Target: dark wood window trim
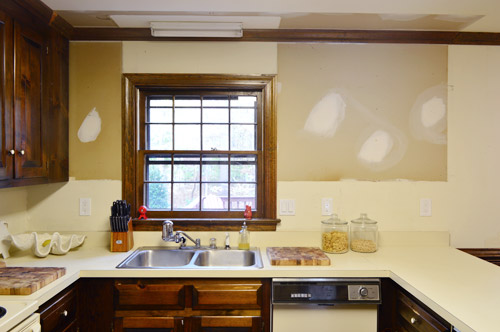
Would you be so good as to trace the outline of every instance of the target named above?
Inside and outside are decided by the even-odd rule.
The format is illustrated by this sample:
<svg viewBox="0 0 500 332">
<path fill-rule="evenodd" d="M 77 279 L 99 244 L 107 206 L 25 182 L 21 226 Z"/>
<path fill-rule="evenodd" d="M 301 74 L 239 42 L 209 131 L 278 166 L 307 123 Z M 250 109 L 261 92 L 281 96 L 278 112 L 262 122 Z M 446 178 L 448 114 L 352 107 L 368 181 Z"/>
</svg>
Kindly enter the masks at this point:
<svg viewBox="0 0 500 332">
<path fill-rule="evenodd" d="M 138 148 L 140 143 L 139 128 L 137 127 L 138 111 L 143 106 L 140 102 L 143 91 L 163 88 L 190 89 L 232 89 L 257 91 L 261 92 L 263 108 L 263 136 L 262 153 L 263 157 L 262 166 L 262 189 L 260 193 L 264 198 L 257 218 L 247 221 L 250 230 L 275 230 L 276 224 L 280 222 L 276 217 L 276 95 L 275 87 L 276 81 L 275 75 L 251 75 L 181 74 L 123 74 L 122 160 L 122 197 L 132 205 L 132 217 L 137 218 L 139 203 L 136 175 L 138 169 L 139 155 Z M 172 219 L 177 227 L 187 230 L 235 230 L 239 228 L 244 220 L 242 211 L 241 218 L 234 218 L 234 214 L 227 219 L 215 214 L 206 218 L 193 218 L 187 213 L 185 217 Z M 155 219 L 140 220 L 134 220 L 134 230 L 161 230 L 161 221 L 167 219 L 155 212 L 147 214 Z"/>
</svg>

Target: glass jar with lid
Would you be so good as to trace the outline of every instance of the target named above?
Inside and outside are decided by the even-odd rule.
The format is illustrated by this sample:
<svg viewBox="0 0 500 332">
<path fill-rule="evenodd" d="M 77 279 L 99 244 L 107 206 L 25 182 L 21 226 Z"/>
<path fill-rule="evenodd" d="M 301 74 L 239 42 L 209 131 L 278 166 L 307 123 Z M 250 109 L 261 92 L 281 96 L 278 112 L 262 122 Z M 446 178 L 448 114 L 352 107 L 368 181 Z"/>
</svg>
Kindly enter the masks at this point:
<svg viewBox="0 0 500 332">
<path fill-rule="evenodd" d="M 337 215 L 333 213 L 332 217 L 326 220 L 322 221 L 321 234 L 321 248 L 324 252 L 331 253 L 344 253 L 348 251 L 349 247 L 349 227 L 347 222 L 339 219 Z"/>
<path fill-rule="evenodd" d="M 375 252 L 378 247 L 378 229 L 377 222 L 368 218 L 366 213 L 362 213 L 360 218 L 351 221 L 351 238 L 350 247 L 352 251 L 367 253 Z"/>
</svg>

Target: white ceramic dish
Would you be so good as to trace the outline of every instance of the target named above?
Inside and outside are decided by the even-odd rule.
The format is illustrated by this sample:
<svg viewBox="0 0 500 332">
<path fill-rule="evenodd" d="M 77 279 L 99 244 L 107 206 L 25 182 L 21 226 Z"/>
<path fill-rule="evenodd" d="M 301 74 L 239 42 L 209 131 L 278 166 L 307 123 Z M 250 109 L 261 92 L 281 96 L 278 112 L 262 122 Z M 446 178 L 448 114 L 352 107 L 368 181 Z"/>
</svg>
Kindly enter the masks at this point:
<svg viewBox="0 0 500 332">
<path fill-rule="evenodd" d="M 85 239 L 85 235 L 78 235 L 74 234 L 68 235 L 62 235 L 57 232 L 52 234 L 46 233 L 39 234 L 35 232 L 27 233 L 15 235 L 10 235 L 11 245 L 20 250 L 27 250 L 31 248 L 35 256 L 42 257 L 46 257 L 49 253 L 57 255 L 65 255 L 69 250 L 82 245 Z"/>
</svg>

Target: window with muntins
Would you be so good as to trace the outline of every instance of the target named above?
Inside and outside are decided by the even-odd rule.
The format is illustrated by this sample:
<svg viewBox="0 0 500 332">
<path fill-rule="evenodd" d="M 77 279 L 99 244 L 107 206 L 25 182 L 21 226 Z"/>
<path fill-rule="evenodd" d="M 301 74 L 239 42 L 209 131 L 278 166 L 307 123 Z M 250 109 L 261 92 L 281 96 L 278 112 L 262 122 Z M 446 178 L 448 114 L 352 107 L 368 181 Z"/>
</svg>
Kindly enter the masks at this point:
<svg viewBox="0 0 500 332">
<path fill-rule="evenodd" d="M 148 83 L 146 75 L 125 75 L 126 94 L 125 99 L 124 125 L 123 196 L 132 201 L 136 212 L 141 205 L 148 207 L 148 217 L 155 219 L 174 219 L 177 225 L 180 221 L 184 229 L 222 229 L 224 225 L 240 225 L 245 207 L 250 205 L 255 223 L 276 218 L 276 135 L 273 85 L 274 77 L 251 76 L 195 75 L 162 75 L 163 80 L 158 80 L 158 75 L 153 75 Z"/>
</svg>

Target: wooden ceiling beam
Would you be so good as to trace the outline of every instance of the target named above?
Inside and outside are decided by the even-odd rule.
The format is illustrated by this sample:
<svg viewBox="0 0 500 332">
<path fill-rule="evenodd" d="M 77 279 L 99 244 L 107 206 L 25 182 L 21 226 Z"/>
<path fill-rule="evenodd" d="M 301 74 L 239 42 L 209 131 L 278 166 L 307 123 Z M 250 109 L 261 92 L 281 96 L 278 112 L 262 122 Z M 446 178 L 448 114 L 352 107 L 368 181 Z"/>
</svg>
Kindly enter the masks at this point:
<svg viewBox="0 0 500 332">
<path fill-rule="evenodd" d="M 243 38 L 220 38 L 198 37 L 194 38 L 152 37 L 149 28 L 74 28 L 71 40 L 80 41 L 211 41 L 274 42 L 309 43 L 380 43 L 403 44 L 435 44 L 458 45 L 500 45 L 500 33 L 447 31 L 412 31 L 390 30 L 338 30 L 316 29 L 247 29 L 243 31 Z"/>
</svg>

